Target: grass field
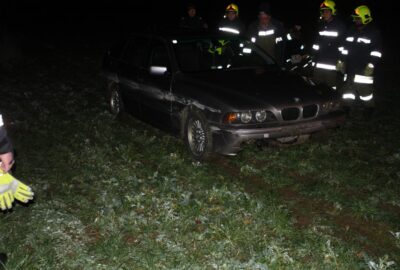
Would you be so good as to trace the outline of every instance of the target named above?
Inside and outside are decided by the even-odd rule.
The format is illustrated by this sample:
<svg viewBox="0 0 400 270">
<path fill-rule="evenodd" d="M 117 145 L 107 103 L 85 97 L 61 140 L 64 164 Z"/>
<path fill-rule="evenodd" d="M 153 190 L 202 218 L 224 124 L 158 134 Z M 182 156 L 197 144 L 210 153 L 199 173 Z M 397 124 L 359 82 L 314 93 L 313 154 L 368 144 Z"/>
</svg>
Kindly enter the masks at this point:
<svg viewBox="0 0 400 270">
<path fill-rule="evenodd" d="M 51 49 L 25 57 L 24 67 L 3 73 L 0 82 L 0 105 L 16 150 L 15 176 L 31 186 L 35 192 L 35 201 L 27 205 L 15 204 L 12 211 L 0 213 L 0 251 L 9 254 L 8 269 L 261 269 L 400 269 L 400 107 L 396 106 L 400 98 L 394 71 L 387 70 L 378 99 L 378 109 L 373 119 L 365 119 L 357 108 L 345 125 L 325 140 L 314 140 L 288 147 L 270 147 L 262 150 L 250 143 L 235 157 L 217 156 L 209 163 L 197 163 L 192 160 L 181 141 L 128 116 L 116 119 L 108 112 L 102 89 L 102 80 L 99 75 L 102 51 L 86 49 L 64 50 Z"/>
</svg>

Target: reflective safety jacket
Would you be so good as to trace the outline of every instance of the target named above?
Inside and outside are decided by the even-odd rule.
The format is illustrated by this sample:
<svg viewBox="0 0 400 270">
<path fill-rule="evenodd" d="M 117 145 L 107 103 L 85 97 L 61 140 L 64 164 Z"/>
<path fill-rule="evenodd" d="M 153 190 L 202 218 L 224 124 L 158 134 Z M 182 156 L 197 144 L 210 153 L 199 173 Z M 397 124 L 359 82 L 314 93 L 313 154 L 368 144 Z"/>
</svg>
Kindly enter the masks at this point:
<svg viewBox="0 0 400 270">
<path fill-rule="evenodd" d="M 341 59 L 341 53 L 340 51 L 342 48 L 344 40 L 346 28 L 344 23 L 339 19 L 337 17 L 333 17 L 333 20 L 329 22 L 321 21 L 318 28 L 318 32 L 315 41 L 312 46 L 312 50 L 313 60 L 315 64 L 315 68 L 318 68 L 330 70 L 336 70 L 336 66 L 337 62 Z"/>
<path fill-rule="evenodd" d="M 247 35 L 251 40 L 251 41 L 255 43 L 259 46 L 276 60 L 279 64 L 283 64 L 283 59 L 284 43 L 286 36 L 285 36 L 283 24 L 279 21 L 275 19 L 271 19 L 271 21 L 267 27 L 263 27 L 263 26 L 259 24 L 258 20 L 250 24 L 247 31 Z"/>
<path fill-rule="evenodd" d="M 218 26 L 218 30 L 225 33 L 236 35 L 244 35 L 245 33 L 245 24 L 238 18 L 232 21 L 226 18 L 224 18 L 219 22 Z"/>
<path fill-rule="evenodd" d="M 10 141 L 8 138 L 6 130 L 4 126 L 2 115 L 0 113 L 0 154 L 4 154 L 12 151 L 12 146 Z"/>
<path fill-rule="evenodd" d="M 364 74 L 366 70 L 369 67 L 373 69 L 375 65 L 379 62 L 382 56 L 382 44 L 381 33 L 373 23 L 370 23 L 358 29 L 355 25 L 350 28 L 346 35 L 344 46 L 342 53 L 345 58 L 344 58 L 346 66 L 346 73 L 349 75 L 373 75 L 371 74 Z"/>
</svg>

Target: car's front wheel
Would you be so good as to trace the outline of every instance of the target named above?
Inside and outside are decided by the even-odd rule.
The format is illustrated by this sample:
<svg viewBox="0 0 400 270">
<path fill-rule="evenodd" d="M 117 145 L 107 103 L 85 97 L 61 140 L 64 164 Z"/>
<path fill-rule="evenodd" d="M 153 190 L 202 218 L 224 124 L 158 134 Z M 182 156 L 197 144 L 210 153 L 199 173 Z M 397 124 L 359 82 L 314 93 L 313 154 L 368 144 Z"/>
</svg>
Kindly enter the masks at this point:
<svg viewBox="0 0 400 270">
<path fill-rule="evenodd" d="M 191 111 L 187 117 L 185 128 L 185 135 L 186 144 L 188 148 L 194 159 L 201 161 L 208 159 L 212 154 L 212 134 L 210 130 L 209 126 L 205 118 L 202 113 L 195 111 Z"/>
<path fill-rule="evenodd" d="M 109 108 L 111 113 L 116 116 L 121 114 L 124 111 L 124 107 L 121 95 L 119 89 L 118 84 L 114 83 L 112 83 L 109 87 Z"/>
</svg>

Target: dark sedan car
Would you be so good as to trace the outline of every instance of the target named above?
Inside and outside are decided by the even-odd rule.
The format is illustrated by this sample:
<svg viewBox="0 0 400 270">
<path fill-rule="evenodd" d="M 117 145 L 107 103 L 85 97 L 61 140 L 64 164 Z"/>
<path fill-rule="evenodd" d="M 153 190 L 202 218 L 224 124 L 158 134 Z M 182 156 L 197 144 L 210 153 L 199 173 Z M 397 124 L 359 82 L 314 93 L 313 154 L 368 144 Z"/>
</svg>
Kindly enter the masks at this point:
<svg viewBox="0 0 400 270">
<path fill-rule="evenodd" d="M 208 34 L 194 36 L 166 34 L 134 34 L 108 51 L 104 59 L 103 66 L 107 82 L 107 90 L 111 112 L 117 114 L 126 111 L 149 123 L 163 129 L 174 131 L 185 140 L 189 150 L 195 159 L 201 160 L 216 152 L 232 156 L 239 151 L 243 142 L 257 140 L 278 140 L 282 142 L 291 142 L 302 136 L 337 127 L 346 119 L 340 95 L 332 89 L 323 85 L 315 85 L 306 78 L 282 69 L 274 60 L 249 40 L 239 37 Z"/>
</svg>

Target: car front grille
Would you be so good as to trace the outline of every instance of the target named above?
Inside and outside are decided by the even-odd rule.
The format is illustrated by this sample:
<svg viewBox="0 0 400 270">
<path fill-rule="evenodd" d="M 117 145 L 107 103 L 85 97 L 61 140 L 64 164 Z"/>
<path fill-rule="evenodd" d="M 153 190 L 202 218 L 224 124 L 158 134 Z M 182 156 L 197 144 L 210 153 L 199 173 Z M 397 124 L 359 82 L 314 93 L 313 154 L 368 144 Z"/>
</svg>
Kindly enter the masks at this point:
<svg viewBox="0 0 400 270">
<path fill-rule="evenodd" d="M 291 121 L 301 119 L 305 119 L 312 118 L 316 116 L 318 112 L 318 106 L 315 104 L 310 104 L 312 105 L 307 105 L 303 107 L 299 106 L 300 107 L 288 107 L 281 110 L 282 119 L 285 121 Z"/>
<path fill-rule="evenodd" d="M 303 107 L 303 118 L 311 118 L 316 116 L 318 110 L 318 106 L 314 104 L 310 105 L 308 105 Z"/>
</svg>

